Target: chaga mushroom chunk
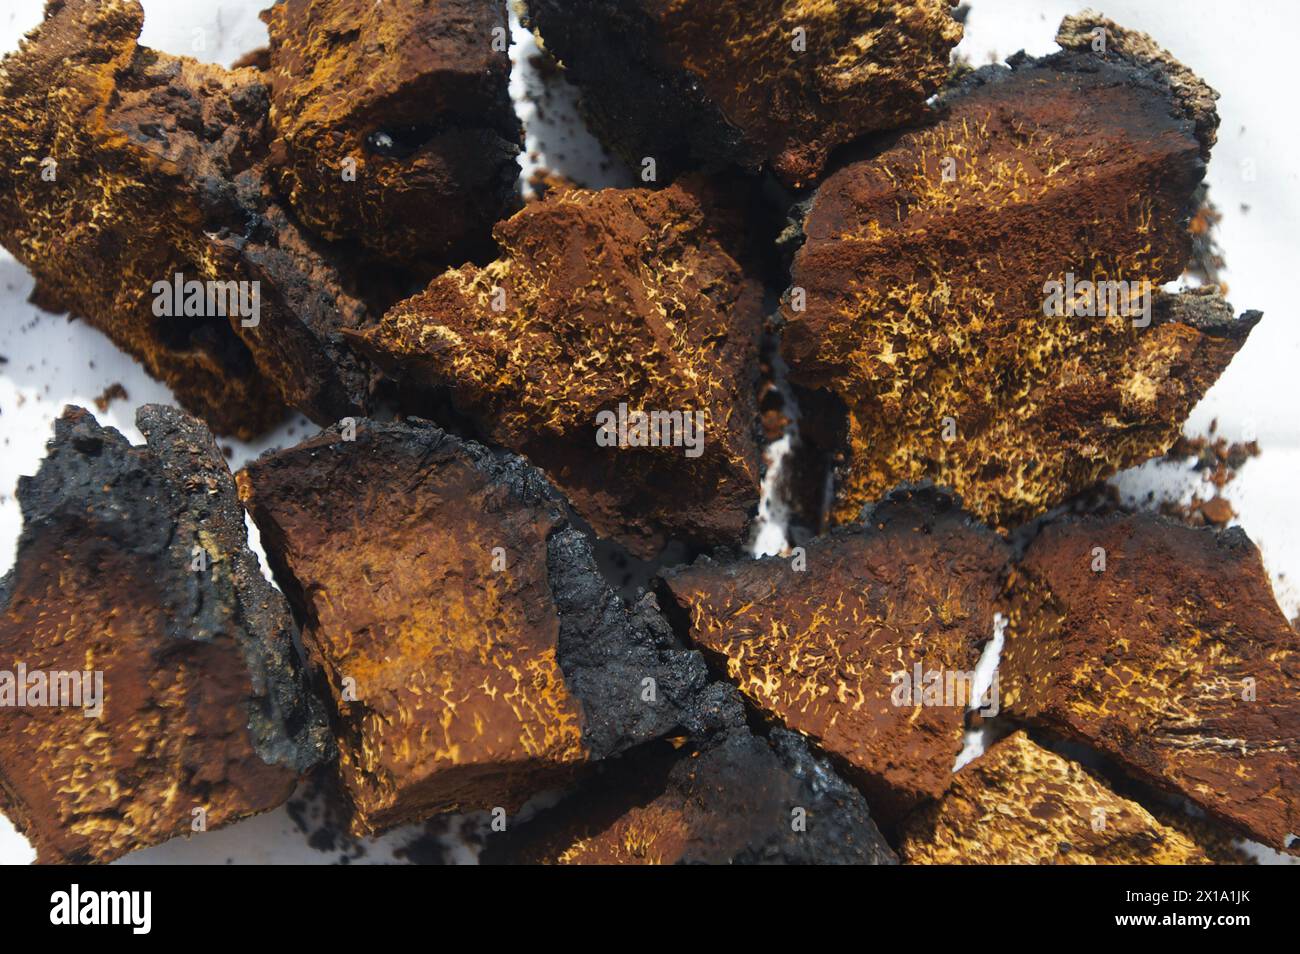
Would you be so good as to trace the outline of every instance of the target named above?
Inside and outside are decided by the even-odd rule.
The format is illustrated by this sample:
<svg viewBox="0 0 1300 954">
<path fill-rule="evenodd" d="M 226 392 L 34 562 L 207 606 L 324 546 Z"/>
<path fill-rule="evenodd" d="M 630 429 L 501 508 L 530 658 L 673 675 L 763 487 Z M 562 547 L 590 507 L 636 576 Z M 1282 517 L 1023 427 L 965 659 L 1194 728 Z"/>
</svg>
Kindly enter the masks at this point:
<svg viewBox="0 0 1300 954">
<path fill-rule="evenodd" d="M 1230 308 L 1207 290 L 1188 299 L 1161 295 L 1160 286 L 1179 277 L 1190 257 L 1189 222 L 1218 120 L 1213 107 L 1216 94 L 1142 36 L 1096 20 L 1108 41 L 1103 53 L 1084 43 L 1090 21 L 1070 18 L 1058 39 L 1072 48 L 1044 59 L 1014 58 L 1012 67 L 991 66 L 967 75 L 940 99 L 941 118 L 829 176 L 811 200 L 783 309 L 787 322 L 783 346 L 794 386 L 835 393 L 848 409 L 847 458 L 840 472 L 833 517 L 852 521 L 862 506 L 898 483 L 931 479 L 956 491 L 974 514 L 995 525 L 1015 526 L 1118 470 L 1163 453 L 1178 438 L 1183 420 L 1241 347 L 1259 315 L 1234 322 Z"/>
<path fill-rule="evenodd" d="M 1300 638 L 1277 606 L 1258 551 L 1241 530 L 1195 529 L 1152 515 L 1067 520 L 1047 526 L 1029 547 L 1009 586 L 1010 620 L 1000 669 L 1003 707 L 1009 714 L 1095 748 L 1144 783 L 1186 797 L 1214 820 L 1281 850 L 1300 830 Z"/>
<path fill-rule="evenodd" d="M 738 544 L 758 499 L 758 343 L 764 318 L 762 285 L 741 266 L 742 227 L 721 192 L 700 181 L 661 190 L 574 190 L 530 204 L 495 230 L 502 256 L 484 268 L 471 265 L 444 273 L 421 294 L 392 308 L 377 325 L 355 336 L 360 348 L 392 375 L 418 390 L 443 393 L 491 439 L 542 467 L 599 535 L 616 539 L 639 556 L 652 557 L 672 538 L 707 546 Z"/>
<path fill-rule="evenodd" d="M 512 812 L 536 791 L 568 781 L 583 766 L 674 730 L 706 674 L 699 655 L 676 647 L 651 595 L 633 607 L 625 606 L 598 574 L 587 539 L 568 525 L 563 503 L 536 470 L 517 457 L 450 436 L 432 425 L 414 420 L 390 425 L 363 421 L 351 430 L 334 428 L 296 447 L 264 456 L 239 474 L 239 483 L 279 581 L 305 621 L 303 639 L 309 658 L 323 670 L 335 708 L 342 781 L 356 807 L 356 829 L 370 832 L 444 811 L 503 808 Z"/>
<path fill-rule="evenodd" d="M 44 21 L 0 69 L 0 241 L 37 277 L 36 304 L 85 318 L 172 389 L 183 406 L 204 418 L 216 431 L 250 439 L 279 421 L 290 404 L 321 423 L 359 412 L 365 405 L 370 376 L 338 338 L 340 328 L 361 322 L 364 306 L 344 290 L 335 264 L 308 239 L 270 196 L 262 178 L 268 91 L 254 69 L 231 71 L 154 51 L 137 44 L 144 17 L 135 0 L 70 0 L 49 3 Z"/>
<path fill-rule="evenodd" d="M 801 187 L 815 181 L 833 147 L 873 131 L 896 128 L 924 114 L 926 98 L 936 93 L 949 74 L 949 54 L 963 33 L 946 0 L 694 0 L 530 0 L 526 19 L 582 90 L 584 107 L 597 133 L 638 170 L 645 158 L 654 158 L 661 177 L 700 165 L 738 164 L 753 169 L 768 165 L 790 186 Z"/>
<path fill-rule="evenodd" d="M 1210 864 L 1208 856 L 1186 835 L 1162 824 L 1139 804 L 1116 795 L 1081 766 L 1033 743 L 1024 732 L 1015 732 L 955 774 L 951 787 L 941 802 L 921 810 L 907 825 L 899 852 L 907 864 Z"/>
<path fill-rule="evenodd" d="M 790 557 L 717 564 L 705 557 L 690 567 L 668 572 L 665 581 L 677 603 L 689 612 L 690 640 L 721 667 L 754 708 L 807 737 L 843 766 L 864 791 L 877 816 L 889 822 L 945 791 L 962 741 L 966 707 L 979 703 L 973 677 L 982 644 L 994 634 L 995 606 L 1009 553 L 994 533 L 971 523 L 952 498 L 928 488 L 897 491 L 858 526 L 814 539 Z"/>
<path fill-rule="evenodd" d="M 898 860 L 874 824 L 864 797 L 840 778 L 825 760 L 812 755 L 801 736 L 776 728 L 764 739 L 745 727 L 743 708 L 734 691 L 715 684 L 707 695 L 718 707 L 710 723 L 692 735 L 651 743 L 601 767 L 600 774 L 553 808 L 546 809 L 516 831 L 490 835 L 480 861 L 485 864 L 894 864 Z"/>
<path fill-rule="evenodd" d="M 270 38 L 266 78 L 271 88 L 271 121 L 277 181 L 299 218 L 316 232 L 332 240 L 351 239 L 381 258 L 399 263 L 487 246 L 492 226 L 516 204 L 521 127 L 509 95 L 508 25 L 505 0 L 437 0 L 420 3 L 376 3 L 371 0 L 281 0 L 264 13 Z"/>
<path fill-rule="evenodd" d="M 148 444 L 137 447 L 78 407 L 64 410 L 37 476 L 20 478 L 17 495 L 25 518 L 15 566 L 0 584 L 0 652 L 8 671 L 0 673 L 0 809 L 35 845 L 39 862 L 103 862 L 191 831 L 209 829 L 276 807 L 290 796 L 303 772 L 333 755 L 322 704 L 309 693 L 295 653 L 290 608 L 264 577 L 246 542 L 244 515 L 222 456 L 205 427 L 174 409 L 146 405 L 136 418 Z"/>
</svg>

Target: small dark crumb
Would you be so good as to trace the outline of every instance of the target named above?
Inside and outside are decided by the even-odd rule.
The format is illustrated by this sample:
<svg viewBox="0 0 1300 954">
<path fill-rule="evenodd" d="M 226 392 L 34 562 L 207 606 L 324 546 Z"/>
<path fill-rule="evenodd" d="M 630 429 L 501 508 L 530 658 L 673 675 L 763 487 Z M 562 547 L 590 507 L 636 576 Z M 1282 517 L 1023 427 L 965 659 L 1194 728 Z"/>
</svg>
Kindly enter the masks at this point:
<svg viewBox="0 0 1300 954">
<path fill-rule="evenodd" d="M 1206 284 L 1218 284 L 1223 294 L 1227 295 L 1227 286 L 1220 278 L 1220 272 L 1225 266 L 1224 256 L 1217 240 L 1217 231 L 1222 215 L 1208 197 L 1208 186 L 1202 185 L 1198 188 L 1195 198 L 1199 203 L 1199 207 L 1189 226 L 1192 239 L 1192 254 L 1186 270 Z"/>
<path fill-rule="evenodd" d="M 1260 449 L 1256 441 L 1231 443 L 1224 437 L 1214 437 L 1217 427 L 1217 420 L 1210 424 L 1209 437 L 1186 438 L 1182 436 L 1164 456 L 1167 461 L 1183 461 L 1189 458 L 1195 458 L 1194 470 L 1203 474 L 1204 479 L 1213 489 L 1213 495 L 1207 499 L 1195 494 L 1188 503 L 1166 502 L 1160 506 L 1160 513 L 1193 526 L 1226 526 L 1236 514 L 1231 505 L 1221 494 L 1222 489 L 1235 478 L 1237 472 L 1249 459 L 1259 455 Z"/>
<path fill-rule="evenodd" d="M 129 400 L 128 393 L 122 384 L 115 382 L 107 387 L 98 397 L 94 398 L 94 403 L 97 409 L 102 413 L 107 411 L 112 401 L 117 400 Z"/>
<path fill-rule="evenodd" d="M 559 63 L 554 57 L 545 52 L 539 52 L 529 57 L 528 63 L 543 80 L 548 80 L 559 75 L 563 71 Z"/>
</svg>

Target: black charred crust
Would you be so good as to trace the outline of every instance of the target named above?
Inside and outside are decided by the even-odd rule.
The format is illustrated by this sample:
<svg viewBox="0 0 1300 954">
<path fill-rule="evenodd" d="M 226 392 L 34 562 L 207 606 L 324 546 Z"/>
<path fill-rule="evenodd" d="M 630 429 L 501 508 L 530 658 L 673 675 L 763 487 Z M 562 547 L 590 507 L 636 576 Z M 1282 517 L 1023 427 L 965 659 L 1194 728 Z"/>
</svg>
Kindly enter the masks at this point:
<svg viewBox="0 0 1300 954">
<path fill-rule="evenodd" d="M 205 642 L 224 632 L 239 644 L 250 678 L 248 730 L 258 755 L 269 764 L 282 764 L 299 773 L 334 756 L 322 705 L 309 691 L 294 646 L 294 628 L 287 604 L 261 573 L 256 556 L 247 548 L 244 514 L 222 455 L 205 425 L 176 409 L 152 405 L 140 408 L 136 421 L 148 443 L 134 448 L 117 429 L 102 427 L 88 410 L 69 406 L 57 421 L 48 454 L 35 476 L 20 478 L 18 495 L 25 521 L 16 563 L 39 536 L 55 535 L 72 547 L 96 540 L 132 554 L 152 566 L 168 602 L 165 608 L 172 638 Z M 214 550 L 208 572 L 190 571 L 195 546 Z M 11 573 L 0 587 L 0 609 L 8 607 Z"/>
<path fill-rule="evenodd" d="M 629 608 L 598 572 L 587 537 L 567 526 L 548 539 L 548 568 L 552 593 L 561 617 L 557 658 L 571 692 L 582 702 L 585 718 L 583 741 L 595 758 L 608 758 L 644 740 L 666 735 L 688 720 L 696 695 L 709 680 L 703 659 L 698 653 L 680 648 L 652 593 Z M 653 703 L 645 698 L 653 688 Z"/>
<path fill-rule="evenodd" d="M 552 861 L 567 846 L 602 833 L 628 813 L 654 802 L 682 813 L 681 827 L 672 833 L 686 841 L 677 864 L 897 864 L 897 858 L 874 823 L 863 795 L 844 781 L 797 734 L 774 728 L 767 737 L 752 733 L 744 724 L 743 706 L 734 688 L 713 682 L 701 695 L 710 714 L 688 741 L 676 747 L 662 741 L 646 744 L 603 766 L 583 788 L 510 834 L 490 838 L 481 859 L 486 865 Z"/>
<path fill-rule="evenodd" d="M 1208 336 L 1233 340 L 1245 340 L 1262 318 L 1262 312 L 1255 310 L 1245 312 L 1239 317 L 1235 316 L 1232 305 L 1222 298 L 1217 286 L 1205 286 L 1170 294 L 1157 291 L 1152 298 L 1152 324 L 1179 323 L 1187 325 Z"/>
</svg>

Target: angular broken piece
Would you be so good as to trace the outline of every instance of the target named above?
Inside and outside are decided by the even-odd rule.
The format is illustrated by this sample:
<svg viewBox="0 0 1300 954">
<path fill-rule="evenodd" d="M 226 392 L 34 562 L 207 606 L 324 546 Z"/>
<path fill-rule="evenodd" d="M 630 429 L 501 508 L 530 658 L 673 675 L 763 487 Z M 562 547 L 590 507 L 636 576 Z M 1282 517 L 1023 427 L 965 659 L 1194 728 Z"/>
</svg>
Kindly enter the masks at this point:
<svg viewBox="0 0 1300 954">
<path fill-rule="evenodd" d="M 1010 618 L 1000 669 L 1004 711 L 1098 750 L 1142 782 L 1186 798 L 1214 820 L 1280 850 L 1300 832 L 1300 637 L 1278 609 L 1258 551 L 1241 530 L 1194 529 L 1153 515 L 1064 520 L 1045 527 L 1029 547 L 1009 584 Z"/>
<path fill-rule="evenodd" d="M 764 316 L 762 285 L 737 263 L 741 226 L 709 186 L 696 181 L 659 190 L 572 190 L 528 206 L 495 230 L 502 256 L 484 268 L 470 265 L 442 274 L 422 293 L 388 310 L 379 323 L 354 338 L 387 372 L 418 389 L 442 392 L 492 440 L 527 457 L 547 473 L 599 535 L 616 538 L 639 556 L 651 557 L 675 537 L 705 546 L 739 543 L 758 496 L 758 343 Z"/>
<path fill-rule="evenodd" d="M 1078 764 L 1034 744 L 1022 730 L 1002 740 L 957 773 L 941 802 L 921 810 L 906 826 L 899 852 L 907 864 L 1210 864 L 1210 859 L 1190 838 L 1162 824 L 1138 804 L 1115 794 Z"/>
<path fill-rule="evenodd" d="M 45 22 L 0 64 L 0 94 L 7 106 L 0 114 L 0 241 L 36 276 L 35 302 L 85 318 L 172 388 L 181 404 L 204 417 L 216 431 L 249 439 L 279 421 L 287 403 L 321 423 L 359 412 L 365 405 L 370 374 L 342 343 L 339 329 L 360 322 L 365 308 L 345 288 L 334 263 L 303 234 L 270 194 L 263 180 L 267 91 L 260 74 L 250 69 L 232 71 L 151 50 L 137 44 L 144 17 L 136 0 L 68 0 L 47 5 Z"/>
<path fill-rule="evenodd" d="M 331 240 L 348 239 L 386 259 L 400 262 L 488 245 L 491 228 L 516 203 L 521 127 L 509 95 L 508 25 L 505 0 L 438 0 L 422 3 L 376 3 L 371 0 L 282 0 L 263 13 L 270 39 L 266 77 L 271 89 L 270 121 L 276 136 L 272 146 L 277 182 L 303 223 Z"/>
<path fill-rule="evenodd" d="M 136 417 L 148 443 L 138 448 L 79 408 L 66 408 L 37 476 L 20 478 L 18 494 L 25 521 L 15 566 L 0 584 L 0 654 L 12 671 L 0 673 L 0 809 L 35 845 L 39 862 L 102 862 L 192 831 L 210 829 L 277 806 L 287 799 L 305 770 L 333 755 L 322 705 L 308 692 L 293 644 L 293 625 L 287 603 L 262 575 L 257 559 L 247 548 L 244 515 L 224 460 L 205 427 L 174 409 L 146 405 Z"/>
<path fill-rule="evenodd" d="M 587 539 L 568 524 L 563 503 L 535 469 L 519 458 L 456 438 L 415 419 L 406 423 L 361 422 L 354 431 L 332 429 L 293 448 L 265 455 L 237 476 L 277 577 L 305 621 L 303 639 L 309 658 L 322 668 L 332 694 L 342 781 L 355 805 L 358 831 L 377 830 L 444 811 L 503 807 L 512 812 L 538 790 L 566 782 L 583 766 L 674 730 L 707 675 L 699 655 L 676 647 L 652 596 L 626 607 L 598 575 Z"/>
<path fill-rule="evenodd" d="M 759 711 L 800 732 L 837 761 L 863 790 L 877 816 L 889 822 L 946 790 L 962 739 L 966 708 L 980 702 L 973 678 L 982 643 L 994 635 L 995 611 L 1008 551 L 995 534 L 972 523 L 952 498 L 928 488 L 898 491 L 865 518 L 864 526 L 841 529 L 813 540 L 791 557 L 716 564 L 707 558 L 665 576 L 675 602 L 690 612 L 690 640 L 725 669 L 727 676 Z"/>
<path fill-rule="evenodd" d="M 1012 527 L 1114 472 L 1164 452 L 1178 438 L 1183 420 L 1241 347 L 1259 315 L 1234 321 L 1231 308 L 1210 290 L 1166 297 L 1159 287 L 1179 277 L 1190 257 L 1188 225 L 1217 123 L 1214 92 L 1142 37 L 1113 27 L 1105 53 L 1085 46 L 1037 60 L 1022 57 L 968 74 L 939 101 L 943 118 L 834 173 L 812 198 L 785 302 L 784 348 L 794 386 L 836 393 L 848 409 L 847 458 L 840 472 L 833 517 L 843 522 L 897 483 L 927 479 L 951 488 L 986 522 Z"/>
<path fill-rule="evenodd" d="M 583 92 L 584 107 L 597 133 L 639 170 L 644 158 L 655 157 L 661 176 L 699 165 L 740 164 L 753 170 L 767 164 L 788 184 L 797 188 L 814 182 L 833 147 L 873 131 L 896 128 L 916 119 L 949 74 L 949 54 L 963 34 L 947 0 L 841 0 L 835 4 L 810 0 L 530 0 L 526 18 Z"/>
<path fill-rule="evenodd" d="M 545 809 L 515 832 L 489 835 L 481 864 L 891 864 L 898 861 L 874 823 L 864 797 L 838 777 L 826 761 L 811 754 L 799 735 L 775 728 L 768 739 L 752 734 L 744 723 L 743 707 L 730 689 L 723 704 L 726 722 L 698 738 L 681 737 L 648 744 L 601 767 L 601 773 L 553 808 Z"/>
</svg>

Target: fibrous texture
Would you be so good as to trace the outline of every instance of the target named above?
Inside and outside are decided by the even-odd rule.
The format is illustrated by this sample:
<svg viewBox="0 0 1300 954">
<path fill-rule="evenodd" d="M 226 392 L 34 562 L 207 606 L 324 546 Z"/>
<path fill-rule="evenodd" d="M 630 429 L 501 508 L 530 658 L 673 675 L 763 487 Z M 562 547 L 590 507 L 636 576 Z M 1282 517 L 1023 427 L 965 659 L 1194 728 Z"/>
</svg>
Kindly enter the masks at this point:
<svg viewBox="0 0 1300 954">
<path fill-rule="evenodd" d="M 400 262 L 461 251 L 487 242 L 492 227 L 516 199 L 521 128 L 509 96 L 508 29 L 505 0 L 423 0 L 419 2 L 375 3 L 371 0 L 281 0 L 263 14 L 270 36 L 268 75 L 277 182 L 302 221 L 328 239 L 351 239 L 379 257 Z"/>
<path fill-rule="evenodd" d="M 639 555 L 652 556 L 673 537 L 709 545 L 738 543 L 758 494 L 757 407 L 758 341 L 763 319 L 763 290 L 731 254 L 741 231 L 729 210 L 715 207 L 712 192 L 700 182 L 655 192 L 644 190 L 571 191 L 531 204 L 495 230 L 502 256 L 485 268 L 469 265 L 440 275 L 423 293 L 396 306 L 357 341 L 386 370 L 416 387 L 441 390 L 490 438 L 542 467 L 599 534 L 616 538 Z M 631 414 L 664 416 L 638 434 Z"/>
<path fill-rule="evenodd" d="M 36 303 L 85 318 L 172 388 L 178 400 L 221 432 L 250 438 L 278 421 L 289 404 L 323 423 L 360 410 L 365 401 L 369 375 L 341 343 L 339 329 L 360 322 L 364 306 L 346 291 L 334 263 L 303 234 L 270 194 L 263 181 L 267 89 L 254 69 L 231 71 L 138 46 L 143 14 L 136 0 L 68 0 L 48 4 L 45 20 L 0 67 L 0 235 L 0 241 L 37 277 Z M 176 288 L 178 274 L 183 282 L 205 283 L 194 310 L 170 299 L 160 314 L 158 283 Z"/>
<path fill-rule="evenodd" d="M 581 89 L 592 126 L 634 166 L 651 156 L 667 174 L 694 165 L 733 162 L 755 169 L 767 164 L 788 184 L 799 188 L 816 180 L 832 148 L 869 132 L 902 126 L 924 114 L 925 102 L 948 77 L 949 53 L 963 33 L 945 0 L 593 0 L 533 0 L 528 5 L 529 21 Z"/>
<path fill-rule="evenodd" d="M 942 801 L 921 811 L 907 826 L 899 851 L 905 861 L 914 864 L 1207 864 L 1211 861 L 1189 837 L 1164 825 L 1138 804 L 1115 794 L 1081 766 L 1037 745 L 1023 732 L 1015 732 L 957 773 Z"/>
<path fill-rule="evenodd" d="M 33 843 L 40 862 L 105 862 L 132 850 L 273 808 L 288 798 L 302 772 L 333 754 L 321 705 L 308 693 L 294 653 L 292 619 L 282 596 L 266 581 L 246 543 L 244 516 L 220 453 L 203 425 L 172 409 L 147 406 L 136 417 L 148 445 L 133 448 L 116 430 L 101 428 L 87 411 L 69 407 L 57 421 L 48 456 L 35 477 L 20 478 L 18 493 L 25 521 L 16 564 L 0 585 L 0 655 L 16 672 L 0 673 L 0 808 Z"/>
<path fill-rule="evenodd" d="M 1147 784 L 1184 796 L 1214 819 L 1272 847 L 1283 848 L 1300 829 L 1300 640 L 1276 604 L 1258 552 L 1241 530 L 1194 529 L 1156 516 L 1065 519 L 1042 530 L 1018 566 L 1010 587 L 1011 616 L 1000 670 L 1005 711 L 1095 748 Z"/>
<path fill-rule="evenodd" d="M 370 831 L 442 811 L 503 807 L 512 812 L 533 793 L 568 780 L 577 768 L 673 730 L 706 677 L 701 658 L 675 646 L 652 596 L 628 608 L 599 577 L 586 538 L 568 525 L 563 504 L 538 473 L 519 458 L 451 437 L 434 426 L 414 421 L 401 424 L 359 423 L 354 436 L 336 428 L 288 450 L 268 454 L 239 474 L 240 485 L 274 568 L 303 618 L 307 655 L 322 668 L 335 708 L 342 780 L 357 809 L 357 828 Z"/>
<path fill-rule="evenodd" d="M 847 458 L 841 469 L 834 516 L 842 522 L 899 482 L 930 479 L 956 490 L 973 513 L 994 524 L 1015 525 L 1118 470 L 1164 452 L 1176 439 L 1187 414 L 1240 348 L 1258 315 L 1234 322 L 1230 307 L 1211 292 L 1169 297 L 1159 287 L 1180 275 L 1189 257 L 1188 223 L 1217 121 L 1213 93 L 1139 34 L 1116 31 L 1104 52 L 1075 48 L 1041 60 L 1022 58 L 971 73 L 941 99 L 942 119 L 829 176 L 811 202 L 785 303 L 784 349 L 795 386 L 834 392 L 848 408 Z"/>
<path fill-rule="evenodd" d="M 863 796 L 839 778 L 825 761 L 811 754 L 801 736 L 775 728 L 768 739 L 753 735 L 744 725 L 743 710 L 733 691 L 714 685 L 707 694 L 720 703 L 696 736 L 649 744 L 605 766 L 597 778 L 552 809 L 545 810 L 515 833 L 490 837 L 481 861 L 488 864 L 894 864 L 897 859 L 875 826 Z"/>
<path fill-rule="evenodd" d="M 927 489 L 899 492 L 876 508 L 861 527 L 846 528 L 814 540 L 794 556 L 718 564 L 706 558 L 667 575 L 667 584 L 678 604 L 690 612 L 690 640 L 725 669 L 727 676 L 758 710 L 810 738 L 860 782 L 876 815 L 891 820 L 945 791 L 962 738 L 965 710 L 974 705 L 973 676 L 982 643 L 994 633 L 994 610 L 1008 553 L 995 534 L 972 523 L 949 497 Z"/>
</svg>

